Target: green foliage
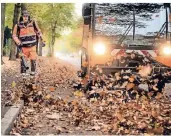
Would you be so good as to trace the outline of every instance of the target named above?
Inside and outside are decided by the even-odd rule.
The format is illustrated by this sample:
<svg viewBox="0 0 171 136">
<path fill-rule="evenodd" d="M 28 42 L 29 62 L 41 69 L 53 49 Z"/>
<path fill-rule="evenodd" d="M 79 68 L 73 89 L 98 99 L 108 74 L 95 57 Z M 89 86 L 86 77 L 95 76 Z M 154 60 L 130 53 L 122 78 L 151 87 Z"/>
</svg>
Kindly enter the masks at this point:
<svg viewBox="0 0 171 136">
<path fill-rule="evenodd" d="M 27 9 L 30 14 L 31 18 L 35 20 L 38 24 L 43 34 L 44 39 L 48 45 L 46 46 L 51 46 L 53 42 L 52 41 L 52 33 L 56 39 L 60 38 L 60 40 L 64 30 L 70 30 L 75 31 L 81 23 L 82 21 L 83 20 L 74 15 L 74 7 L 75 9 L 74 3 L 50 3 L 46 4 L 32 3 L 25 3 L 25 5 Z M 14 4 L 7 4 L 6 13 L 6 25 L 7 23 L 9 27 L 12 28 L 13 18 L 14 8 Z M 73 48 L 73 49 L 80 45 L 80 41 L 78 37 L 77 38 L 70 36 L 70 37 L 67 42 L 66 50 L 69 48 Z M 56 31 L 52 31 L 53 28 Z M 51 47 L 50 47 L 51 49 L 53 48 Z"/>
<path fill-rule="evenodd" d="M 80 35 L 80 37 L 75 37 L 74 35 L 70 35 L 68 38 L 68 39 L 70 43 L 71 48 L 75 48 L 73 49 L 77 50 L 81 47 L 81 43 L 82 39 Z"/>
<path fill-rule="evenodd" d="M 7 27 L 12 28 L 13 24 L 13 19 L 14 7 L 14 3 L 6 3 L 6 7 L 5 16 L 5 26 L 9 26 Z"/>
<path fill-rule="evenodd" d="M 67 41 L 68 42 L 68 46 L 66 47 L 67 51 L 71 53 L 72 52 L 78 51 L 80 49 L 82 42 L 82 29 L 83 19 L 81 18 L 77 18 L 77 21 L 74 25 L 72 33 L 68 34 L 70 35 L 64 36 L 62 38 L 63 41 Z"/>
<path fill-rule="evenodd" d="M 44 4 L 37 4 L 29 3 L 28 5 L 27 3 L 27 8 L 32 18 L 34 18 L 34 20 L 36 20 L 43 33 L 46 37 L 48 37 L 47 39 L 50 43 L 50 38 L 52 35 L 52 27 L 53 27 L 55 22 L 56 22 L 55 37 L 58 38 L 60 37 L 63 30 L 67 28 L 73 28 L 76 21 L 73 17 L 74 8 L 74 4 L 66 3 L 58 3 L 52 4 L 54 3 Z"/>
<path fill-rule="evenodd" d="M 66 52 L 69 53 L 75 52 L 79 50 L 81 46 L 82 40 L 82 29 L 80 25 L 78 25 L 76 30 L 75 28 L 70 34 L 61 36 L 57 42 L 56 41 L 57 47 L 54 49 L 61 52 L 66 53 Z"/>
</svg>

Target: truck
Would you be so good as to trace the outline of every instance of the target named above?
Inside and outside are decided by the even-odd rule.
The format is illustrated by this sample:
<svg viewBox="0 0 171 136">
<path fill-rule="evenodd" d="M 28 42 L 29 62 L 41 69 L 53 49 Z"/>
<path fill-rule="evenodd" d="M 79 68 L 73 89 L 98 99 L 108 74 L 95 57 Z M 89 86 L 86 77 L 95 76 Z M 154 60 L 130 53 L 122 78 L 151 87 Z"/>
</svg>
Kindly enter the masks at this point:
<svg viewBox="0 0 171 136">
<path fill-rule="evenodd" d="M 85 3 L 82 10 L 83 14 L 84 21 L 83 28 L 82 45 L 81 52 L 81 67 L 83 72 L 90 75 L 91 67 L 100 66 L 103 70 L 103 72 L 109 74 L 109 73 L 123 69 L 137 69 L 134 67 L 130 67 L 129 64 L 126 66 L 122 66 L 121 61 L 117 58 L 124 56 L 125 54 L 129 55 L 133 52 L 138 55 L 147 57 L 150 61 L 151 65 L 157 69 L 162 68 L 170 69 L 171 65 L 171 32 L 168 31 L 168 27 L 171 27 L 171 19 L 171 14 L 168 16 L 166 16 L 166 20 L 162 26 L 158 31 L 151 36 L 147 35 L 140 37 L 137 41 L 135 40 L 126 41 L 126 37 L 130 37 L 130 30 L 134 29 L 134 25 L 135 25 L 133 21 L 128 22 L 125 30 L 122 34 L 116 35 L 112 30 L 116 28 L 115 24 L 109 22 L 114 22 L 116 18 L 112 18 L 107 11 L 110 6 L 111 11 L 113 4 L 107 3 L 108 4 L 98 3 Z M 170 8 L 170 4 L 165 5 L 166 12 L 168 15 L 168 8 Z M 133 63 L 135 62 L 128 61 L 128 63 Z M 99 15 L 104 12 L 106 14 Z M 147 42 L 143 42 L 143 40 L 147 40 Z M 170 33 L 170 39 L 168 38 Z M 137 35 L 133 35 L 133 38 Z M 110 65 L 107 63 L 110 62 Z"/>
</svg>

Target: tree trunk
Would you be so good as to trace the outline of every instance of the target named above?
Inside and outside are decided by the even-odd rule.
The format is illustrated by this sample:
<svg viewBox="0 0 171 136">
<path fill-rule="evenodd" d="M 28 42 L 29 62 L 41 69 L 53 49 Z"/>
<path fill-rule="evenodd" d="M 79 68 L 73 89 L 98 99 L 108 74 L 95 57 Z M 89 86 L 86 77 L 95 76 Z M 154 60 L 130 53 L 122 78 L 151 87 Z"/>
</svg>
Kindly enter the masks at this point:
<svg viewBox="0 0 171 136">
<path fill-rule="evenodd" d="M 51 41 L 52 48 L 51 52 L 52 51 L 51 53 L 53 54 L 51 55 L 54 56 L 54 48 L 55 38 L 54 34 L 55 36 L 54 32 L 55 34 L 54 29 L 52 29 L 52 43 Z"/>
<path fill-rule="evenodd" d="M 14 11 L 13 22 L 13 26 L 12 30 L 13 30 L 15 25 L 17 24 L 19 16 L 20 10 L 20 4 L 18 3 L 16 4 L 15 5 Z M 16 46 L 14 41 L 12 41 L 12 45 L 11 46 L 9 60 L 16 60 L 16 55 L 15 54 L 16 50 Z"/>
<path fill-rule="evenodd" d="M 135 38 L 135 8 L 133 11 L 133 41 Z"/>
<path fill-rule="evenodd" d="M 52 53 L 51 51 L 53 57 L 54 55 L 54 51 L 55 37 L 55 32 L 57 21 L 55 21 L 55 22 L 52 26 L 52 43 L 51 41 L 52 49 Z"/>
<path fill-rule="evenodd" d="M 51 42 L 49 42 L 48 51 L 48 56 L 52 57 L 50 56 L 52 56 L 51 46 Z"/>
<path fill-rule="evenodd" d="M 38 48 L 39 46 L 38 51 L 39 51 L 38 54 L 40 56 L 42 56 L 42 42 L 38 42 Z"/>
<path fill-rule="evenodd" d="M 20 4 L 21 6 L 21 14 L 22 12 L 22 11 L 27 10 L 27 6 L 26 3 L 22 3 Z M 16 58 L 19 58 L 19 51 L 17 49 Z"/>
<path fill-rule="evenodd" d="M 53 56 L 52 49 L 53 37 L 53 31 L 51 29 L 51 34 L 52 32 L 51 36 L 50 47 L 49 45 L 50 52 L 50 56 Z"/>
<path fill-rule="evenodd" d="M 25 10 L 27 10 L 27 4 L 25 3 L 21 3 L 21 12 Z"/>
<path fill-rule="evenodd" d="M 1 3 L 1 65 L 4 64 L 3 59 L 2 61 L 3 51 L 3 47 L 4 37 L 4 33 L 5 19 L 5 5 L 6 7 L 5 3 Z"/>
</svg>

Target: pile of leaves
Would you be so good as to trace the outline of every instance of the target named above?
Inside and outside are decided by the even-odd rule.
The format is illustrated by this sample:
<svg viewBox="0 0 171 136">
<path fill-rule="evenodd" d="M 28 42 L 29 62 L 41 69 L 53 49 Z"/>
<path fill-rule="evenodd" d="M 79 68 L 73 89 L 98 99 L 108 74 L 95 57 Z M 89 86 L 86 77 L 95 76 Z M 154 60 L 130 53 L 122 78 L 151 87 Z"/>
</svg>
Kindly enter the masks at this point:
<svg viewBox="0 0 171 136">
<path fill-rule="evenodd" d="M 154 99 L 147 99 L 147 97 L 141 97 L 134 100 L 130 100 L 127 102 L 123 102 L 122 91 L 109 91 L 99 90 L 100 98 L 94 98 L 86 99 L 87 96 L 80 91 L 74 91 L 75 99 L 71 101 L 60 98 L 56 99 L 49 97 L 43 97 L 42 101 L 29 103 L 20 115 L 16 122 L 15 129 L 13 129 L 13 133 L 16 132 L 21 134 L 25 134 L 24 131 L 26 129 L 32 129 L 39 133 L 43 132 L 40 129 L 48 127 L 47 132 L 57 134 L 61 133 L 65 133 L 78 134 L 77 131 L 92 131 L 101 132 L 101 134 L 157 134 L 171 134 L 171 116 L 170 118 L 171 110 L 171 101 L 163 96 L 159 96 Z M 65 127 L 58 124 L 60 121 L 65 122 Z M 42 122 L 42 119 L 46 121 L 45 127 Z M 55 129 L 54 132 L 49 129 Z"/>
<path fill-rule="evenodd" d="M 101 76 L 96 73 L 91 73 L 95 75 L 89 80 L 85 78 L 80 78 L 76 77 L 76 71 L 70 66 L 61 64 L 61 62 L 54 60 L 50 60 L 45 63 L 40 58 L 38 65 L 38 74 L 35 78 L 33 77 L 21 79 L 21 96 L 25 102 L 25 106 L 16 121 L 14 127 L 11 132 L 11 134 L 64 134 L 68 133 L 71 134 L 87 134 L 88 132 L 92 134 L 162 134 L 171 134 L 171 100 L 163 94 L 164 86 L 162 88 L 162 92 L 155 84 L 161 83 L 164 78 L 157 75 L 149 79 L 144 77 L 143 79 L 139 74 L 133 74 L 129 71 L 123 71 L 115 73 L 115 75 L 109 75 L 107 76 L 103 74 Z M 72 92 L 71 101 L 69 98 L 70 96 L 63 98 L 59 95 L 55 93 L 59 88 L 62 92 L 61 88 L 64 88 L 66 92 Z M 142 82 L 151 85 L 148 90 L 140 88 Z M 171 73 L 166 73 L 164 74 L 168 75 Z M 156 95 L 153 94 L 157 91 Z M 74 89 L 71 88 L 73 85 Z"/>
<path fill-rule="evenodd" d="M 19 77 L 19 65 L 20 67 L 19 62 L 20 62 L 19 60 L 15 61 L 11 61 L 7 60 L 10 58 L 6 57 L 3 57 L 4 64 L 2 65 L 1 66 L 1 91 L 2 89 L 1 94 L 1 107 L 4 107 L 13 105 L 16 101 L 15 98 L 16 100 L 16 94 L 15 94 L 17 90 L 16 88 L 17 80 Z"/>
<path fill-rule="evenodd" d="M 110 74 L 107 77 L 104 73 L 100 76 L 99 77 L 96 73 L 92 73 L 93 77 L 89 81 L 88 80 L 86 85 L 82 82 L 86 80 L 84 79 L 76 84 L 74 84 L 74 88 L 78 90 L 82 90 L 85 92 L 93 92 L 100 89 L 115 91 L 118 90 L 122 90 L 122 95 L 129 95 L 127 96 L 132 98 L 130 99 L 135 99 L 136 97 L 140 97 L 144 95 L 149 98 L 158 96 L 157 95 L 157 94 L 166 93 L 166 91 L 164 91 L 165 83 L 167 83 L 168 82 L 170 77 L 171 77 L 171 72 L 168 72 L 168 71 L 162 74 L 161 73 L 155 74 L 151 75 L 153 76 L 148 76 L 142 77 L 141 74 L 147 73 L 149 72 L 145 72 L 144 69 L 149 69 L 145 67 L 138 73 L 131 73 L 133 72 L 129 70 L 118 72 L 117 71 L 114 75 Z M 171 97 L 170 95 L 165 96 L 167 97 Z"/>
<path fill-rule="evenodd" d="M 132 100 L 126 103 L 123 103 L 123 101 L 122 96 L 120 92 L 105 93 L 103 90 L 100 94 L 103 98 L 103 99 L 96 100 L 94 99 L 90 99 L 89 103 L 87 102 L 80 102 L 76 103 L 73 110 L 71 114 L 73 119 L 76 126 L 79 125 L 81 126 L 87 123 L 89 127 L 85 129 L 92 130 L 98 130 L 103 132 L 103 134 L 141 134 L 145 133 L 152 134 L 170 134 L 171 132 L 171 128 L 170 127 L 171 123 L 170 112 L 171 114 L 170 106 L 170 102 L 165 100 L 160 99 L 152 100 L 152 101 L 145 98 L 146 97 L 141 97 L 141 99 L 136 100 Z"/>
<path fill-rule="evenodd" d="M 78 78 L 75 73 L 76 73 L 74 67 L 63 62 L 62 61 L 55 58 L 39 58 L 37 62 L 37 74 L 34 76 L 28 75 L 24 76 L 19 79 L 20 84 L 18 86 L 18 90 L 20 90 L 21 96 L 24 99 L 25 103 L 30 102 L 35 102 L 43 100 L 43 98 L 48 97 L 54 97 L 50 95 L 57 90 L 60 89 L 67 89 L 65 90 L 72 88 L 73 81 L 77 79 L 79 79 Z"/>
<path fill-rule="evenodd" d="M 120 59 L 125 63 L 124 67 L 130 67 L 125 62 L 131 60 L 135 62 L 133 67 L 137 67 L 138 72 L 133 71 L 129 70 L 124 71 L 124 70 L 117 72 L 113 75 L 111 74 L 107 75 L 103 74 L 103 70 L 98 66 L 94 67 L 94 72 L 91 73 L 91 79 L 87 80 L 87 84 L 85 86 L 84 82 L 86 78 L 74 85 L 74 88 L 82 91 L 86 93 L 86 97 L 90 103 L 89 105 L 80 104 L 81 109 L 78 111 L 83 111 L 82 115 L 76 116 L 81 120 L 92 125 L 98 130 L 102 131 L 107 134 L 141 134 L 145 133 L 152 134 L 171 134 L 171 127 L 170 129 L 171 118 L 169 114 L 171 113 L 170 106 L 171 95 L 167 92 L 171 92 L 170 88 L 168 89 L 165 88 L 165 84 L 171 79 L 171 72 L 166 70 L 154 73 L 154 72 L 150 66 L 150 60 L 143 56 L 139 56 L 134 53 L 129 54 L 131 55 L 122 56 Z M 85 112 L 84 108 L 88 108 L 89 116 L 85 115 L 86 110 Z M 149 74 L 153 73 L 152 75 Z"/>
<path fill-rule="evenodd" d="M 43 118 L 42 121 L 44 119 L 43 115 L 48 113 L 50 114 L 55 110 L 60 110 L 57 112 L 63 111 L 63 104 L 66 102 L 58 95 L 61 93 L 66 93 L 61 91 L 65 91 L 69 94 L 72 95 L 71 89 L 73 80 L 78 78 L 76 74 L 75 75 L 76 71 L 73 66 L 69 65 L 65 62 L 56 58 L 44 58 L 42 57 L 38 59 L 37 68 L 37 72 L 36 76 L 32 76 L 28 74 L 24 76 L 19 76 L 21 77 L 17 79 L 19 83 L 15 86 L 17 90 L 17 96 L 22 99 L 24 100 L 24 107 L 21 114 L 20 114 L 15 123 L 15 126 L 11 133 L 13 134 L 18 133 L 22 134 L 26 134 L 24 130 L 29 127 L 29 128 L 33 126 L 33 131 L 35 128 L 36 123 L 33 122 L 41 122 L 41 118 Z M 47 118 L 53 119 L 56 114 L 47 116 Z M 59 105 L 57 106 L 51 106 L 55 104 Z M 65 99 L 67 99 L 66 97 L 65 95 Z M 24 118 L 24 123 L 23 121 Z"/>
</svg>

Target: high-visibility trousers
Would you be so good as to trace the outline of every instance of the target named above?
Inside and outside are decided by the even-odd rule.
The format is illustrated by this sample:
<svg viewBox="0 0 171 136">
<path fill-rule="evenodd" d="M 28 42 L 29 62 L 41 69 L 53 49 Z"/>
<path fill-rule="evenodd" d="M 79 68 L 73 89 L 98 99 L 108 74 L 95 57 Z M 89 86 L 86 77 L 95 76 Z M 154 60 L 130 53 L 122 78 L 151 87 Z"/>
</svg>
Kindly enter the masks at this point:
<svg viewBox="0 0 171 136">
<path fill-rule="evenodd" d="M 23 53 L 27 60 L 29 59 L 32 60 L 36 60 L 37 56 L 36 50 L 36 46 L 31 46 L 33 47 L 22 47 L 22 49 Z"/>
</svg>

